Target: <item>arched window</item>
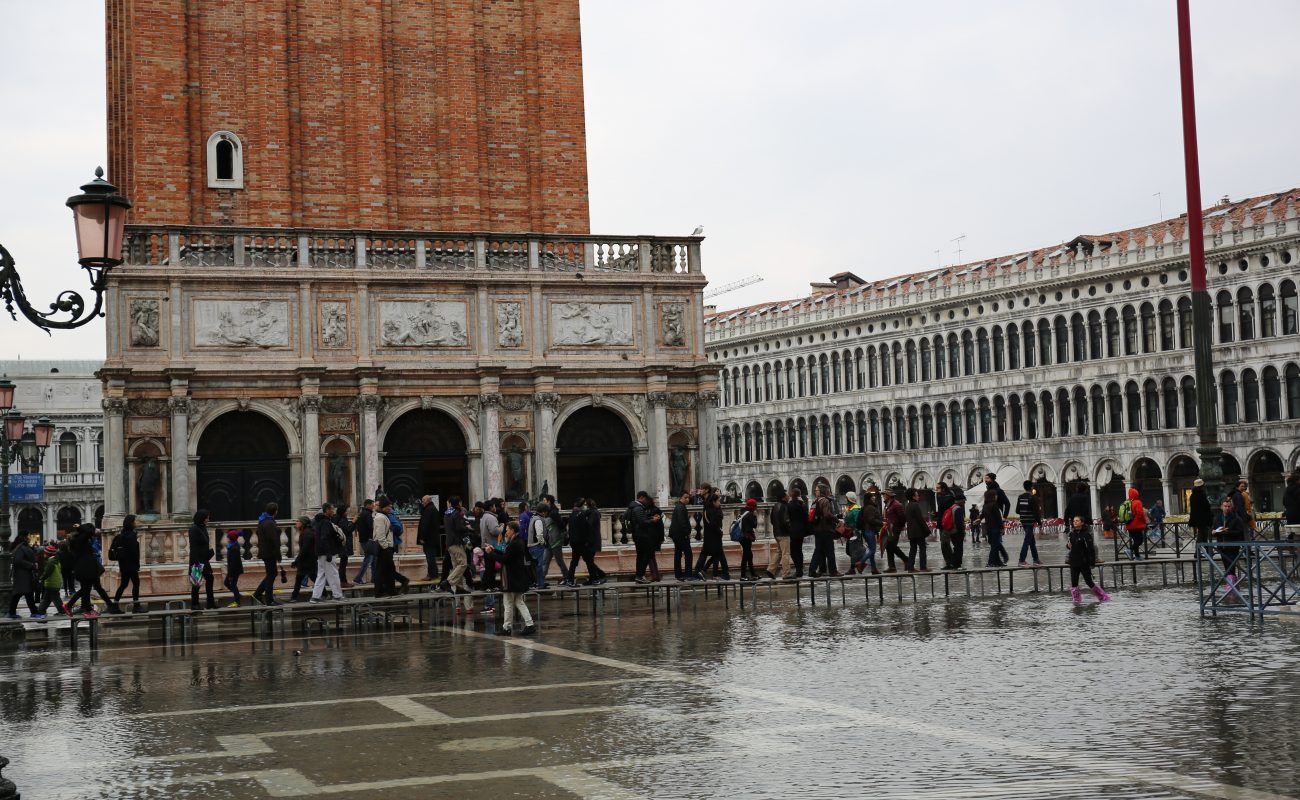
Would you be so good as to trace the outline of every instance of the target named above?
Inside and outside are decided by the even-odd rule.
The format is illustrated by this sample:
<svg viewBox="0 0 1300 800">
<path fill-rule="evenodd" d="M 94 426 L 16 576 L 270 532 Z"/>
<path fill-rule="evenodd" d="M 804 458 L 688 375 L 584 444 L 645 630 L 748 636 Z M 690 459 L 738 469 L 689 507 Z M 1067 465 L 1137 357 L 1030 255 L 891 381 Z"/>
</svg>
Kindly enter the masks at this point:
<svg viewBox="0 0 1300 800">
<path fill-rule="evenodd" d="M 1123 432 L 1123 397 L 1118 383 L 1111 382 L 1107 387 L 1107 408 L 1109 425 L 1108 429 L 1111 434 Z"/>
<path fill-rule="evenodd" d="M 1179 348 L 1190 348 L 1192 344 L 1192 336 L 1193 314 L 1191 300 L 1186 297 L 1181 297 L 1178 301 L 1177 308 L 1179 332 Z"/>
<path fill-rule="evenodd" d="M 1263 371 L 1263 386 L 1265 417 L 1266 421 L 1276 421 L 1281 419 L 1281 384 L 1277 368 L 1270 366 Z"/>
<path fill-rule="evenodd" d="M 808 455 L 807 440 L 807 424 L 805 419 L 801 418 L 797 422 L 798 438 L 798 457 L 803 458 Z"/>
<path fill-rule="evenodd" d="M 1142 428 L 1142 403 L 1137 382 L 1129 380 L 1125 386 L 1125 405 L 1127 413 L 1127 431 L 1132 432 L 1140 432 Z"/>
<path fill-rule="evenodd" d="M 1038 408 L 1036 396 L 1031 392 L 1024 395 L 1024 408 L 1026 437 L 1030 440 L 1035 440 L 1038 436 Z"/>
<path fill-rule="evenodd" d="M 890 354 L 888 344 L 882 344 L 880 350 L 880 363 L 881 385 L 882 387 L 890 385 L 891 365 L 892 360 Z"/>
<path fill-rule="evenodd" d="M 917 449 L 920 440 L 919 431 L 918 411 L 915 406 L 910 406 L 907 410 L 907 422 L 908 438 L 907 445 L 909 449 Z"/>
<path fill-rule="evenodd" d="M 958 339 L 955 333 L 950 333 L 947 338 L 948 360 L 948 377 L 957 377 L 962 374 L 960 363 L 961 356 L 960 352 Z"/>
<path fill-rule="evenodd" d="M 855 350 L 854 365 L 856 376 L 856 387 L 859 391 L 865 388 L 865 377 L 863 360 L 864 356 L 863 351 L 860 347 Z"/>
<path fill-rule="evenodd" d="M 1225 425 L 1239 422 L 1238 407 L 1238 395 L 1236 379 L 1232 371 L 1226 370 L 1221 373 L 1220 382 L 1222 397 L 1222 420 Z"/>
<path fill-rule="evenodd" d="M 773 435 L 773 427 L 771 421 L 764 423 L 764 433 L 765 455 L 767 460 L 771 460 L 775 457 Z"/>
<path fill-rule="evenodd" d="M 1073 402 L 1075 422 L 1075 431 L 1076 435 L 1087 435 L 1089 431 L 1088 424 L 1088 403 L 1086 393 L 1082 387 L 1076 387 L 1073 391 Z"/>
<path fill-rule="evenodd" d="M 1273 287 L 1268 284 L 1260 285 L 1259 292 L 1260 322 L 1260 337 L 1272 337 L 1277 335 L 1276 321 L 1277 313 L 1276 295 Z"/>
<path fill-rule="evenodd" d="M 893 429 L 892 414 L 887 410 L 881 414 L 882 438 L 882 449 L 887 452 L 893 449 L 893 440 L 892 433 Z"/>
<path fill-rule="evenodd" d="M 1143 353 L 1153 353 L 1157 351 L 1156 330 L 1156 324 L 1154 308 L 1149 302 L 1145 302 L 1141 305 L 1140 312 L 1142 347 Z"/>
<path fill-rule="evenodd" d="M 752 434 L 750 425 L 746 423 L 743 428 L 744 436 L 744 461 L 747 463 L 753 461 L 752 444 Z"/>
<path fill-rule="evenodd" d="M 973 375 L 975 368 L 975 361 L 974 340 L 971 332 L 968 330 L 962 332 L 962 355 L 963 367 L 962 374 L 966 376 Z"/>
<path fill-rule="evenodd" d="M 104 452 L 104 433 L 102 429 L 97 432 L 95 443 L 95 452 L 96 468 L 97 472 L 103 473 L 105 468 L 104 461 L 105 457 Z M 1276 382 L 1276 372 L 1274 369 L 1274 377 Z"/>
<path fill-rule="evenodd" d="M 1137 353 L 1138 341 L 1137 323 L 1136 312 L 1132 306 L 1125 306 L 1122 310 L 1123 329 L 1124 341 L 1124 355 L 1133 355 Z"/>
<path fill-rule="evenodd" d="M 78 437 L 69 430 L 60 435 L 58 447 L 59 473 L 78 473 Z"/>
<path fill-rule="evenodd" d="M 1035 366 L 1035 356 L 1036 352 L 1035 343 L 1035 332 L 1032 322 L 1026 321 L 1022 325 L 1022 331 L 1024 363 L 1024 368 L 1031 368 Z"/>
<path fill-rule="evenodd" d="M 796 395 L 795 371 L 793 362 L 787 358 L 785 364 L 786 398 L 793 399 Z"/>
<path fill-rule="evenodd" d="M 851 391 L 854 387 L 854 362 L 853 355 L 849 350 L 844 350 L 842 358 L 843 380 L 843 384 L 845 391 Z"/>
<path fill-rule="evenodd" d="M 840 390 L 840 380 L 841 376 L 839 358 L 839 353 L 833 353 L 830 360 L 830 375 L 827 374 L 827 362 L 824 355 L 822 358 L 822 384 L 824 393 L 838 393 Z"/>
<path fill-rule="evenodd" d="M 1057 404 L 1058 410 L 1057 417 L 1060 436 L 1070 436 L 1071 413 L 1069 395 L 1067 389 L 1060 389 L 1057 393 Z"/>
<path fill-rule="evenodd" d="M 869 388 L 876 388 L 877 383 L 876 351 L 874 346 L 868 346 L 866 353 L 867 384 Z"/>
<path fill-rule="evenodd" d="M 732 436 L 729 428 L 723 428 L 722 436 L 724 455 L 724 461 L 727 463 L 734 463 L 732 451 Z"/>
<path fill-rule="evenodd" d="M 852 455 L 855 451 L 855 432 L 853 416 L 851 412 L 846 412 L 843 417 L 844 431 L 844 452 Z"/>
<path fill-rule="evenodd" d="M 989 400 L 986 398 L 981 398 L 979 402 L 979 441 L 982 443 L 990 443 L 992 436 L 992 415 Z"/>
<path fill-rule="evenodd" d="M 1298 302 L 1296 286 L 1291 280 L 1286 280 L 1281 283 L 1279 293 L 1281 297 L 1282 313 L 1282 335 L 1291 335 L 1296 334 L 1300 325 L 1300 306 Z"/>
<path fill-rule="evenodd" d="M 1018 441 L 1022 439 L 1022 433 L 1023 417 L 1020 397 L 1016 394 L 1012 394 L 1009 399 L 1010 421 L 1010 430 L 1012 441 Z"/>
<path fill-rule="evenodd" d="M 879 416 L 877 411 L 873 410 L 869 412 L 869 426 L 870 448 L 871 452 L 880 452 L 880 435 Z"/>
<path fill-rule="evenodd" d="M 1118 314 L 1114 308 L 1107 308 L 1105 315 L 1106 343 L 1106 357 L 1113 358 L 1120 356 L 1120 331 Z"/>
<path fill-rule="evenodd" d="M 952 400 L 949 405 L 949 415 L 950 439 L 951 445 L 956 446 L 962 444 L 962 416 L 960 407 L 956 400 Z"/>
<path fill-rule="evenodd" d="M 935 423 L 935 442 L 936 446 L 941 448 L 948 446 L 947 424 L 948 424 L 946 408 L 941 402 L 934 407 Z"/>
<path fill-rule="evenodd" d="M 1105 434 L 1107 430 L 1106 419 L 1105 401 L 1102 389 L 1099 385 L 1093 385 L 1090 391 L 1090 399 L 1092 411 L 1092 425 L 1091 429 L 1094 434 L 1099 435 Z"/>
<path fill-rule="evenodd" d="M 944 340 L 942 336 L 935 336 L 934 341 L 934 370 L 936 379 L 944 379 L 946 371 L 946 352 L 944 344 Z"/>
<path fill-rule="evenodd" d="M 1089 354 L 1091 359 L 1098 359 L 1102 357 L 1103 337 L 1101 318 L 1100 314 L 1095 310 L 1089 312 L 1088 321 Z"/>
<path fill-rule="evenodd" d="M 1003 331 L 1001 326 L 994 326 L 992 333 L 993 369 L 997 372 L 1002 372 L 1005 368 Z"/>
<path fill-rule="evenodd" d="M 867 452 L 869 447 L 866 420 L 866 416 L 861 410 L 856 413 L 856 422 L 858 446 L 857 448 L 859 453 L 863 453 Z"/>
<path fill-rule="evenodd" d="M 1058 315 L 1054 321 L 1055 344 L 1056 342 L 1055 355 L 1057 364 L 1065 364 L 1070 361 L 1069 328 L 1067 321 L 1063 315 Z"/>
<path fill-rule="evenodd" d="M 1000 395 L 994 398 L 993 410 L 994 428 L 994 436 L 997 442 L 1002 442 L 1007 440 L 1007 414 L 1005 400 Z"/>
<path fill-rule="evenodd" d="M 1248 287 L 1240 287 L 1237 296 L 1239 323 L 1238 334 L 1240 342 L 1255 339 L 1255 309 L 1253 291 Z"/>
<path fill-rule="evenodd" d="M 839 414 L 835 414 L 833 418 L 833 437 L 830 443 L 835 455 L 840 455 L 843 451 L 843 423 Z"/>
<path fill-rule="evenodd" d="M 917 354 L 916 345 L 913 340 L 906 341 L 906 359 L 907 379 L 909 383 L 915 383 L 917 379 Z"/>
<path fill-rule="evenodd" d="M 1047 320 L 1043 319 L 1038 322 L 1037 336 L 1038 338 L 1038 362 L 1039 366 L 1048 366 L 1053 363 L 1051 357 L 1052 351 L 1051 347 L 1052 343 L 1051 327 Z"/>
<path fill-rule="evenodd" d="M 896 407 L 894 411 L 894 417 L 896 441 L 896 449 L 901 450 L 907 449 L 910 446 L 906 439 L 904 410 L 900 407 Z"/>
<path fill-rule="evenodd" d="M 775 391 L 775 398 L 779 401 L 784 399 L 784 383 L 782 375 L 782 363 L 778 361 L 773 367 L 773 379 Z"/>
<path fill-rule="evenodd" d="M 802 398 L 806 396 L 806 383 L 805 364 L 804 360 L 801 356 L 796 363 L 797 379 L 798 397 Z"/>
<path fill-rule="evenodd" d="M 1083 316 L 1076 312 L 1071 319 L 1071 348 L 1074 361 L 1079 362 L 1086 360 L 1087 338 Z"/>
<path fill-rule="evenodd" d="M 973 400 L 966 399 L 963 407 L 965 419 L 964 441 L 968 444 L 972 444 L 978 442 L 977 433 L 976 410 Z"/>
<path fill-rule="evenodd" d="M 819 453 L 820 440 L 819 439 L 819 426 L 816 416 L 808 418 L 808 457 L 816 457 Z"/>
<path fill-rule="evenodd" d="M 228 131 L 217 131 L 211 135 L 207 141 L 207 188 L 226 189 L 240 189 L 244 187 L 243 176 L 243 148 L 239 137 Z"/>
<path fill-rule="evenodd" d="M 976 333 L 977 347 L 977 367 L 979 374 L 986 374 L 990 371 L 991 357 L 989 338 L 987 331 L 983 328 L 979 328 Z"/>
<path fill-rule="evenodd" d="M 1219 343 L 1230 343 L 1234 341 L 1233 328 L 1233 322 L 1234 316 L 1232 307 L 1233 303 L 1232 296 L 1227 290 L 1219 292 L 1215 299 L 1218 310 L 1218 325 Z"/>
<path fill-rule="evenodd" d="M 1194 378 L 1186 375 L 1181 381 L 1180 387 L 1183 395 L 1183 425 L 1187 428 L 1194 428 L 1197 424 L 1197 398 Z"/>
<path fill-rule="evenodd" d="M 822 447 L 821 452 L 824 456 L 832 453 L 832 429 L 830 421 L 826 415 L 822 415 L 821 420 Z"/>
<path fill-rule="evenodd" d="M 1044 391 L 1040 395 L 1041 423 L 1042 437 L 1053 437 L 1055 429 L 1055 417 L 1053 400 L 1050 392 Z"/>
<path fill-rule="evenodd" d="M 1178 408 L 1179 402 L 1177 385 L 1172 377 L 1166 377 L 1162 380 L 1161 388 L 1164 416 L 1164 429 L 1173 430 L 1178 427 Z"/>
<path fill-rule="evenodd" d="M 771 402 L 773 398 L 771 364 L 764 364 L 762 377 L 763 379 L 763 398 L 765 402 Z"/>
<path fill-rule="evenodd" d="M 904 366 L 903 349 L 898 342 L 892 344 L 893 362 L 893 368 L 894 380 L 896 384 L 904 382 L 905 371 Z"/>
<path fill-rule="evenodd" d="M 920 357 L 921 379 L 927 382 L 931 380 L 932 376 L 931 347 L 930 342 L 928 338 L 922 338 L 920 345 Z"/>
<path fill-rule="evenodd" d="M 1159 310 L 1160 345 L 1161 351 L 1170 351 L 1175 349 L 1175 336 L 1176 324 L 1172 303 L 1167 299 L 1160 301 Z"/>
<path fill-rule="evenodd" d="M 1242 404 L 1244 412 L 1244 421 L 1248 423 L 1258 422 L 1260 418 L 1259 413 L 1259 389 L 1257 373 L 1252 369 L 1248 369 L 1242 372 Z"/>
<path fill-rule="evenodd" d="M 809 395 L 814 397 L 825 391 L 824 382 L 828 370 L 825 355 L 821 355 L 819 358 L 811 359 L 809 365 Z"/>
<path fill-rule="evenodd" d="M 775 435 L 776 457 L 779 461 L 786 458 L 786 441 L 783 423 L 781 420 L 776 420 L 774 428 Z"/>
<path fill-rule="evenodd" d="M 729 373 L 725 369 L 721 373 L 721 394 L 722 404 L 725 408 L 731 405 L 730 384 L 730 378 Z"/>
<path fill-rule="evenodd" d="M 1009 368 L 1014 370 L 1019 368 L 1020 364 L 1020 341 L 1019 328 L 1015 323 L 1011 323 L 1006 327 L 1007 343 L 1007 359 Z"/>
<path fill-rule="evenodd" d="M 1295 364 L 1289 364 L 1285 369 L 1285 376 L 1287 400 L 1287 414 L 1289 419 L 1300 419 L 1300 368 Z"/>
</svg>

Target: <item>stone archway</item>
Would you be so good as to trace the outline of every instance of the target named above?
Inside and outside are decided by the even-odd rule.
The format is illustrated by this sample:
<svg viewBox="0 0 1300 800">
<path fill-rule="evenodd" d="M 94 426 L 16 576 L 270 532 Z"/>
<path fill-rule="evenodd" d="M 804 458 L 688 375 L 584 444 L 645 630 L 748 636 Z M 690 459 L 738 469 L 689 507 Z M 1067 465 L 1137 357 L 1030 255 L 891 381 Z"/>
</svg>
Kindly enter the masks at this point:
<svg viewBox="0 0 1300 800">
<path fill-rule="evenodd" d="M 1199 467 L 1197 463 L 1190 455 L 1180 454 L 1172 459 L 1169 464 L 1169 471 L 1171 486 L 1172 508 L 1168 509 L 1169 513 L 1184 514 L 1188 513 L 1190 496 L 1195 481 L 1199 476 Z"/>
<path fill-rule="evenodd" d="M 761 484 L 755 480 L 751 480 L 746 484 L 744 500 L 754 499 L 761 502 L 763 499 L 763 490 Z"/>
<path fill-rule="evenodd" d="M 1155 502 L 1159 500 L 1163 501 L 1163 474 L 1159 465 L 1152 459 L 1144 457 L 1136 460 L 1131 469 L 1131 483 L 1139 492 L 1139 497 L 1144 507 L 1149 509 L 1154 507 Z"/>
<path fill-rule="evenodd" d="M 1248 458 L 1249 487 L 1252 500 L 1256 512 L 1270 512 L 1282 510 L 1282 497 L 1285 487 L 1284 466 L 1280 456 L 1270 449 L 1261 449 Z"/>
<path fill-rule="evenodd" d="M 290 516 L 292 499 L 289 475 L 289 446 L 279 426 L 268 417 L 257 412 L 232 411 L 221 415 L 205 428 L 197 444 L 196 486 L 199 507 L 208 509 L 212 522 L 254 520 L 271 501 L 279 504 L 282 516 Z"/>
<path fill-rule="evenodd" d="M 786 491 L 785 487 L 779 479 L 775 479 L 769 482 L 767 490 L 767 495 L 766 499 L 770 502 L 778 501 Z"/>
<path fill-rule="evenodd" d="M 468 460 L 466 438 L 459 424 L 447 413 L 439 409 L 414 409 L 403 414 L 394 421 L 385 434 L 382 470 L 384 491 L 396 506 L 404 510 L 412 510 L 423 495 L 438 495 L 441 501 L 453 496 L 468 498 Z"/>
<path fill-rule="evenodd" d="M 632 434 L 620 416 L 607 408 L 588 406 L 576 410 L 564 420 L 556 437 L 556 486 L 552 491 L 562 503 L 580 497 L 594 499 L 600 508 L 626 507 L 635 495 L 635 466 Z"/>
<path fill-rule="evenodd" d="M 17 515 L 17 531 L 19 535 L 33 533 L 44 534 L 44 518 L 40 508 L 33 506 L 28 506 L 20 509 Z"/>
</svg>

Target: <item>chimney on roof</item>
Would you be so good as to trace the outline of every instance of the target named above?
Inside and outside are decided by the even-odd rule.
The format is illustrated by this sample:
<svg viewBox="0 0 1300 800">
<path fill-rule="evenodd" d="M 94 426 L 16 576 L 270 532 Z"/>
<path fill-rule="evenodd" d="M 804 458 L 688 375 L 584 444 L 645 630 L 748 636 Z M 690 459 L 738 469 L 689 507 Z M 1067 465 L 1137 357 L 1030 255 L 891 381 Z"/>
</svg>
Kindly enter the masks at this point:
<svg viewBox="0 0 1300 800">
<path fill-rule="evenodd" d="M 704 305 L 704 312 L 706 315 L 711 314 L 715 314 L 717 311 L 717 305 Z"/>
<path fill-rule="evenodd" d="M 1218 205 L 1227 205 L 1231 203 L 1229 195 L 1225 194 L 1220 199 Z"/>
<path fill-rule="evenodd" d="M 835 291 L 837 287 L 836 283 L 826 282 L 810 282 L 811 293 L 814 295 Z"/>
<path fill-rule="evenodd" d="M 844 271 L 830 276 L 829 280 L 832 285 L 839 289 L 849 289 L 864 285 L 865 281 L 853 273 L 848 271 Z"/>
</svg>

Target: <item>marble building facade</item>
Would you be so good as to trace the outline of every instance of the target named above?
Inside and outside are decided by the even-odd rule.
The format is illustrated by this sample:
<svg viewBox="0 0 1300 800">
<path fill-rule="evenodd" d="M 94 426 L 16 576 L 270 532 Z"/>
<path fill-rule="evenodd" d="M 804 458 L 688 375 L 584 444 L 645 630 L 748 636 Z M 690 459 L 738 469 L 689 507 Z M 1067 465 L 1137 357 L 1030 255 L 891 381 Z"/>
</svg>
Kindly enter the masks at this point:
<svg viewBox="0 0 1300 800">
<path fill-rule="evenodd" d="M 1192 328 L 1185 217 L 1101 236 L 1080 236 L 1064 244 L 979 262 L 869 282 L 842 272 L 804 298 L 709 314 L 705 323 L 709 360 L 717 368 L 723 401 L 712 436 L 719 450 L 722 482 L 734 495 L 771 496 L 784 488 L 825 482 L 840 493 L 874 483 L 932 489 L 938 480 L 969 487 L 992 470 L 1009 493 L 1027 479 L 1039 485 L 1048 512 L 1058 512 L 1073 486 L 1087 487 L 1094 505 L 1118 505 L 1126 486 L 1137 486 L 1148 503 L 1158 498 L 1178 513 L 1197 474 L 1193 341 L 1198 336 L 1212 337 L 1220 441 L 1228 476 L 1247 476 L 1260 510 L 1280 511 L 1283 474 L 1300 463 L 1300 316 L 1297 304 L 1300 256 L 1300 192 L 1294 191 L 1220 203 L 1206 212 L 1205 241 L 1215 324 L 1208 332 Z"/>
</svg>

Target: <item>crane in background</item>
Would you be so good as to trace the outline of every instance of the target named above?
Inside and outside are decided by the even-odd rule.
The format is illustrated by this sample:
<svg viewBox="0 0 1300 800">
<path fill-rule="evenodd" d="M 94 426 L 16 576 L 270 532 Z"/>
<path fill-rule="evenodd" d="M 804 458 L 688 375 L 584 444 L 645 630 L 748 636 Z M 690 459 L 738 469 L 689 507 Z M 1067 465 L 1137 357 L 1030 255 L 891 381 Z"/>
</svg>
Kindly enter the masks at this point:
<svg viewBox="0 0 1300 800">
<path fill-rule="evenodd" d="M 763 281 L 762 277 L 758 275 L 752 275 L 742 279 L 707 289 L 703 292 L 703 297 L 707 299 L 731 292 Z"/>
</svg>

